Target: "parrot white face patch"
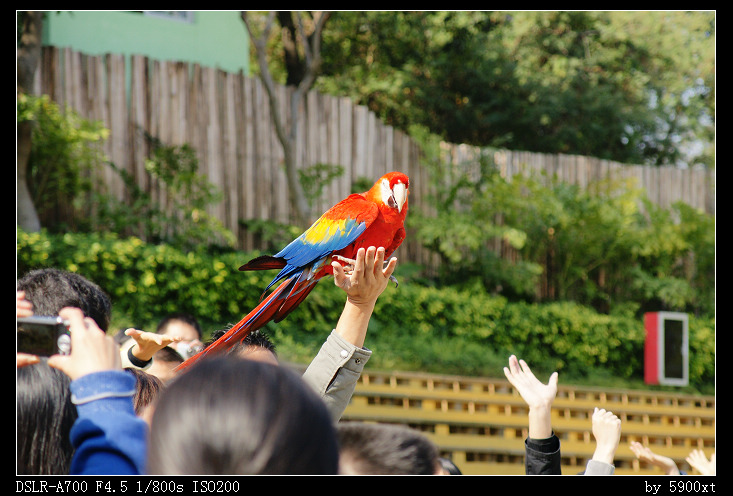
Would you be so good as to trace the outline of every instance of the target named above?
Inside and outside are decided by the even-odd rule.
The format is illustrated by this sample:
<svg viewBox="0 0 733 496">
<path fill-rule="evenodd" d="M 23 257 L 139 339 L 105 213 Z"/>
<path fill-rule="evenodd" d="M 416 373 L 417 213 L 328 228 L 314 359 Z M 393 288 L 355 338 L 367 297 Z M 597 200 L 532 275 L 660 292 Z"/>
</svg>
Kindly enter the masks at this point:
<svg viewBox="0 0 733 496">
<path fill-rule="evenodd" d="M 391 189 L 390 184 L 386 178 L 381 181 L 381 194 L 383 203 L 391 207 L 401 211 L 406 198 L 406 185 L 400 181 Z"/>
<path fill-rule="evenodd" d="M 382 202 L 385 204 L 390 205 L 389 202 L 392 196 L 392 193 L 388 179 L 382 179 L 381 184 L 381 192 Z"/>
</svg>

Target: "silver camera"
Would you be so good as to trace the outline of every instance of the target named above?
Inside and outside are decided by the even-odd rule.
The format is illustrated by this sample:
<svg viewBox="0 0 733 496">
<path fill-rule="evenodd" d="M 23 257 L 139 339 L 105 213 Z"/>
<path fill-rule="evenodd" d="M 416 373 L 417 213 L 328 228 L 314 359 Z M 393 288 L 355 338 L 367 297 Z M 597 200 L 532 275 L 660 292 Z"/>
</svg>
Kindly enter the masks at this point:
<svg viewBox="0 0 733 496">
<path fill-rule="evenodd" d="M 31 317 L 17 318 L 17 352 L 27 353 L 39 356 L 50 356 L 54 354 L 68 355 L 71 351 L 71 340 L 67 322 L 57 316 L 35 316 Z"/>
</svg>

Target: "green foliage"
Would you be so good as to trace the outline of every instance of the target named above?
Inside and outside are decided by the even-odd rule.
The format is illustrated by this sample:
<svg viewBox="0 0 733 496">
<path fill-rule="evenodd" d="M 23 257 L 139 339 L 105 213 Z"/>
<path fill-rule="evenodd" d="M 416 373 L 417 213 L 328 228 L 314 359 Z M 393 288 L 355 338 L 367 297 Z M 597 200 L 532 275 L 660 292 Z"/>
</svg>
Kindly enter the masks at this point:
<svg viewBox="0 0 733 496">
<path fill-rule="evenodd" d="M 116 315 L 132 322 L 150 324 L 169 312 L 184 311 L 204 317 L 206 321 L 224 324 L 233 316 L 243 312 L 259 299 L 264 280 L 262 272 L 242 273 L 236 270 L 243 262 L 241 254 L 227 252 L 215 257 L 202 250 L 186 251 L 164 244 L 149 244 L 135 237 L 122 238 L 112 233 L 74 234 L 53 235 L 46 232 L 28 234 L 18 231 L 17 250 L 19 275 L 37 267 L 55 267 L 79 273 L 99 284 L 111 297 Z M 237 295 L 237 299 L 231 300 L 230 295 Z"/>
<path fill-rule="evenodd" d="M 532 260 L 508 261 L 497 256 L 494 247 L 504 244 L 518 250 L 527 246 L 527 232 L 503 221 L 501 217 L 505 211 L 522 207 L 523 200 L 519 184 L 503 181 L 497 172 L 491 159 L 490 150 L 484 149 L 475 160 L 457 167 L 451 166 L 442 154 L 437 138 L 414 126 L 412 133 L 422 143 L 423 163 L 429 171 L 431 195 L 423 211 L 413 210 L 407 220 L 422 244 L 440 256 L 439 279 L 441 284 L 459 284 L 463 281 L 480 280 L 488 292 L 500 292 L 504 295 L 521 298 L 533 298 L 543 267 Z"/>
<path fill-rule="evenodd" d="M 331 182 L 344 174 L 345 168 L 341 165 L 337 165 L 318 163 L 311 166 L 298 169 L 299 180 L 303 188 L 307 200 L 311 208 L 323 195 L 323 189 Z"/>
<path fill-rule="evenodd" d="M 715 292 L 715 218 L 679 203 L 669 210 L 655 205 L 630 181 L 598 180 L 582 188 L 545 175 L 502 177 L 492 163 L 490 149 L 484 149 L 479 156 L 457 165 L 448 165 L 433 137 L 423 137 L 424 165 L 430 172 L 432 193 L 423 212 L 413 212 L 408 220 L 422 244 L 441 257 L 439 283 L 453 285 L 479 279 L 487 292 L 497 292 L 515 300 L 573 301 L 607 313 L 636 304 L 636 311 L 671 310 L 711 315 L 714 310 Z M 502 253 L 512 249 L 517 256 L 500 258 L 494 253 Z"/>
<path fill-rule="evenodd" d="M 107 160 L 99 144 L 108 138 L 109 132 L 101 123 L 84 119 L 70 109 L 63 110 L 45 94 L 39 97 L 22 94 L 17 97 L 18 122 L 33 121 L 32 146 L 28 166 L 28 183 L 32 198 L 43 226 L 53 232 L 96 230 L 129 235 L 133 233 L 155 242 L 167 242 L 189 249 L 200 244 L 218 244 L 232 246 L 235 238 L 216 218 L 207 212 L 207 208 L 221 200 L 221 194 L 198 170 L 198 160 L 194 149 L 190 145 L 168 146 L 150 136 L 151 156 L 145 160 L 145 168 L 151 179 L 159 182 L 161 190 L 156 197 L 141 188 L 130 173 L 118 168 Z M 92 187 L 93 177 L 105 164 L 118 174 L 126 188 L 125 199 L 120 199 L 103 191 L 101 183 Z"/>
<path fill-rule="evenodd" d="M 285 224 L 270 220 L 255 219 L 240 219 L 239 223 L 241 227 L 254 236 L 254 246 L 260 247 L 263 251 L 271 254 L 279 252 L 285 246 L 303 232 L 300 227 L 288 224 Z"/>
<path fill-rule="evenodd" d="M 315 84 L 320 90 L 341 96 L 346 95 L 375 112 L 386 123 L 406 131 L 413 124 L 423 124 L 447 141 L 538 152 L 587 155 L 635 164 L 674 164 L 679 160 L 714 168 L 715 118 L 715 12 L 479 11 L 358 11 L 333 13 L 323 35 L 323 74 Z"/>
<path fill-rule="evenodd" d="M 85 193 L 91 189 L 90 171 L 105 160 L 99 144 L 107 139 L 109 133 L 100 122 L 95 122 L 84 119 L 70 109 L 62 110 L 48 95 L 36 96 L 20 94 L 17 99 L 17 122 L 33 121 L 32 140 L 33 144 L 29 158 L 27 176 L 30 193 L 42 225 L 59 232 L 70 229 L 79 222 Z"/>
<path fill-rule="evenodd" d="M 153 138 L 149 138 L 153 146 L 151 155 L 145 162 L 145 168 L 151 180 L 159 181 L 161 192 L 155 196 L 141 188 L 130 173 L 117 167 L 112 163 L 107 164 L 121 177 L 127 191 L 126 199 L 118 199 L 103 192 L 96 194 L 95 208 L 91 220 L 96 230 L 130 235 L 135 234 L 153 242 L 165 242 L 187 249 L 202 245 L 215 245 L 234 246 L 235 237 L 218 219 L 207 212 L 207 208 L 221 200 L 221 192 L 209 182 L 205 175 L 199 173 L 196 152 L 190 145 L 172 146 L 164 144 Z"/>
<path fill-rule="evenodd" d="M 436 288 L 404 280 L 398 267 L 399 287 L 389 286 L 380 298 L 371 321 L 366 345 L 375 352 L 368 366 L 378 369 L 420 370 L 441 373 L 499 377 L 510 353 L 526 359 L 540 376 L 559 371 L 565 383 L 604 384 L 607 380 L 641 383 L 643 376 L 644 321 L 628 311 L 606 316 L 578 303 L 564 302 L 544 304 L 509 301 L 506 297 L 489 295 L 480 284 Z M 199 316 L 207 332 L 233 324 L 255 306 L 272 275 L 264 272 L 239 272 L 235 268 L 259 253 L 184 251 L 165 245 L 146 244 L 136 237 L 123 238 L 110 234 L 72 234 L 28 233 L 17 231 L 17 262 L 19 275 L 34 268 L 51 266 L 77 272 L 96 282 L 112 296 L 114 312 L 113 321 L 119 326 L 154 326 L 159 318 L 172 311 L 187 311 Z M 274 338 L 281 359 L 306 364 L 316 353 L 341 314 L 344 293 L 328 280 L 321 282 L 300 307 L 281 323 L 268 325 L 266 330 Z M 715 379 L 715 319 L 690 317 L 690 389 L 711 393 Z"/>
</svg>

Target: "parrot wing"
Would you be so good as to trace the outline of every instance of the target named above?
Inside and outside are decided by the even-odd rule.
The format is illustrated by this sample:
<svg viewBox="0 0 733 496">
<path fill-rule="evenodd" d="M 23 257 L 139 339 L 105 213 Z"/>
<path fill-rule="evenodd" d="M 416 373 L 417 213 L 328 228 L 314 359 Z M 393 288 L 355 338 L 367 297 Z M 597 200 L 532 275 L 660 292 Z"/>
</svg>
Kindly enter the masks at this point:
<svg viewBox="0 0 733 496">
<path fill-rule="evenodd" d="M 308 295 L 322 277 L 334 273 L 330 263 L 332 255 L 352 259 L 359 247 L 384 246 L 388 255 L 397 248 L 405 237 L 404 222 L 407 211 L 409 178 L 400 172 L 390 172 L 381 177 L 370 190 L 362 194 L 352 194 L 329 209 L 304 232 L 274 256 L 264 256 L 258 257 L 241 266 L 240 270 L 265 270 L 276 269 L 280 271 L 266 288 L 258 305 L 222 336 L 203 350 L 176 367 L 176 372 L 187 368 L 209 353 L 226 351 L 246 337 L 252 330 L 260 328 L 270 321 L 279 322 L 299 305 Z M 275 289 L 265 297 L 268 291 L 276 285 Z"/>
<path fill-rule="evenodd" d="M 377 205 L 358 194 L 352 194 L 327 211 L 304 232 L 274 256 L 260 256 L 241 266 L 239 271 L 281 269 L 264 291 L 259 305 L 212 344 L 177 367 L 177 371 L 185 369 L 209 353 L 228 349 L 246 337 L 252 330 L 260 328 L 270 321 L 280 322 L 304 300 L 322 277 L 331 272 L 329 257 L 332 253 L 349 245 L 359 238 L 379 214 Z M 281 284 L 265 298 L 265 294 L 277 283 Z"/>
<path fill-rule="evenodd" d="M 378 215 L 378 209 L 377 205 L 358 194 L 352 194 L 328 210 L 304 232 L 274 256 L 260 256 L 239 267 L 239 271 L 255 270 L 282 269 L 266 288 L 263 294 L 280 281 L 302 270 L 306 267 L 353 243 L 371 224 Z"/>
</svg>

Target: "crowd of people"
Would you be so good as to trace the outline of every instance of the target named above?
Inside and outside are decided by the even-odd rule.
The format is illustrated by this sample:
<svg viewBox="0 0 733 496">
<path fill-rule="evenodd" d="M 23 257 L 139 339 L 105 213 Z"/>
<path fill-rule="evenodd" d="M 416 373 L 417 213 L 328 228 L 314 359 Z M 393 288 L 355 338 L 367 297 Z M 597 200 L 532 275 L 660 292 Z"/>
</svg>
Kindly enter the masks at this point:
<svg viewBox="0 0 733 496">
<path fill-rule="evenodd" d="M 177 374 L 176 367 L 226 331 L 216 330 L 206 343 L 196 318 L 178 313 L 163 318 L 154 333 L 131 328 L 110 336 L 111 301 L 99 286 L 78 274 L 55 269 L 35 269 L 17 280 L 16 316 L 59 315 L 69 325 L 71 352 L 44 357 L 17 352 L 16 408 L 17 418 L 17 474 L 141 475 L 356 474 L 408 475 L 461 474 L 460 468 L 441 456 L 436 445 L 423 434 L 406 426 L 341 420 L 363 369 L 372 353 L 365 345 L 368 324 L 377 302 L 396 267 L 396 259 L 384 260 L 384 249 L 360 249 L 352 267 L 333 261 L 335 283 L 346 294 L 346 302 L 338 322 L 302 376 L 279 364 L 276 349 L 265 333 L 255 331 L 225 353 L 208 358 Z M 503 373 L 528 405 L 528 435 L 525 441 L 526 475 L 561 474 L 561 444 L 552 427 L 552 404 L 557 392 L 558 376 L 553 374 L 546 385 L 537 379 L 524 361 L 511 356 Z M 582 474 L 613 474 L 622 421 L 612 412 L 596 408 L 590 419 L 596 447 Z M 634 442 L 630 447 L 638 459 L 671 474 L 681 473 L 673 460 L 654 454 L 650 448 Z M 715 474 L 715 459 L 695 449 L 685 461 L 701 474 Z"/>
</svg>

